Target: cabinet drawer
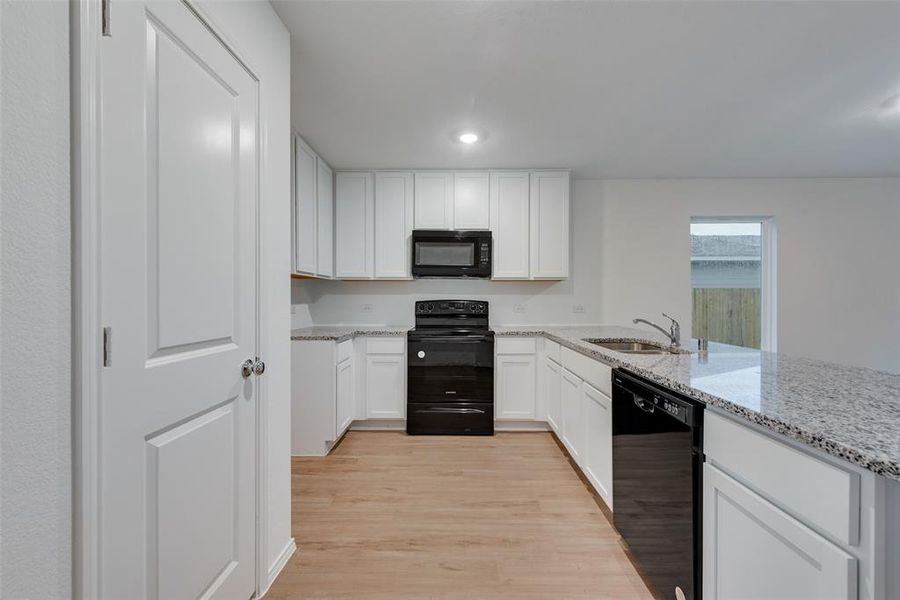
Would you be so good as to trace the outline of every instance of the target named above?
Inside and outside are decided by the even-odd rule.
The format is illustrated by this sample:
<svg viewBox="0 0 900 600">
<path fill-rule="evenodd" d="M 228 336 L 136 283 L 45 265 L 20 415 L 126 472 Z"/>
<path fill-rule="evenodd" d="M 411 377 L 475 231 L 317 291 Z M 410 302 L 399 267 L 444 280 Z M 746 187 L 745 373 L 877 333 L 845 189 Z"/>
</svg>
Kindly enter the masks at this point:
<svg viewBox="0 0 900 600">
<path fill-rule="evenodd" d="M 495 348 L 497 354 L 534 354 L 536 351 L 536 338 L 501 337 L 495 339 Z"/>
<path fill-rule="evenodd" d="M 858 474 L 841 468 L 735 422 L 707 409 L 704 426 L 704 449 L 708 460 L 807 524 L 845 544 L 855 545 L 859 542 L 860 508 L 860 479 Z"/>
<path fill-rule="evenodd" d="M 611 368 L 605 364 L 568 348 L 562 347 L 560 350 L 560 363 L 567 369 L 589 383 L 601 392 L 610 397 L 612 396 L 612 377 Z"/>
<path fill-rule="evenodd" d="M 404 354 L 406 346 L 406 339 L 403 337 L 368 337 L 366 340 L 366 354 Z"/>
<path fill-rule="evenodd" d="M 348 358 L 352 356 L 353 352 L 353 343 L 352 339 L 338 343 L 336 351 L 337 361 L 339 363 Z"/>
<path fill-rule="evenodd" d="M 544 342 L 545 346 L 545 352 L 547 356 L 559 364 L 560 358 L 560 344 L 554 341 L 547 339 L 546 338 Z"/>
</svg>

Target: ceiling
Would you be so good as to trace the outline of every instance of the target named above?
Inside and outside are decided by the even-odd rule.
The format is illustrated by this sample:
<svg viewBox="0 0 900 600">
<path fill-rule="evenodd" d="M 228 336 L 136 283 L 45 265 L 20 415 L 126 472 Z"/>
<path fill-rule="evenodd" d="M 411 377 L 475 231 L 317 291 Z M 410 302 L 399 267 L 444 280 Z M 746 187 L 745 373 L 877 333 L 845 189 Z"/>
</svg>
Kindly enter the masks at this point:
<svg viewBox="0 0 900 600">
<path fill-rule="evenodd" d="M 900 2 L 442 2 L 330 2 L 274 0 L 274 7 L 292 34 L 292 118 L 295 129 L 335 168 L 486 168 L 571 167 L 580 178 L 709 177 L 900 176 L 900 113 L 889 117 L 881 104 L 900 91 Z M 468 127 L 486 133 L 486 139 L 470 147 L 451 140 L 452 134 Z"/>
</svg>

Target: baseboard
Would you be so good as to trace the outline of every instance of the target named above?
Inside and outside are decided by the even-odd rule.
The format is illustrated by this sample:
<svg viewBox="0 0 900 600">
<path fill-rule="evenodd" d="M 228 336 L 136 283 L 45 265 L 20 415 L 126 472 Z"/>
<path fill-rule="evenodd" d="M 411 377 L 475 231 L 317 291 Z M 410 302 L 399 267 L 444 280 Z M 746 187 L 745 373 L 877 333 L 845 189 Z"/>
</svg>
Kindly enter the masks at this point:
<svg viewBox="0 0 900 600">
<path fill-rule="evenodd" d="M 368 420 L 357 420 L 352 422 L 349 429 L 356 431 L 406 431 L 406 419 L 370 419 Z"/>
<path fill-rule="evenodd" d="M 495 431 L 506 432 L 545 432 L 551 430 L 549 426 L 545 421 L 523 420 L 496 420 L 494 425 Z"/>
<path fill-rule="evenodd" d="M 267 575 L 267 579 L 265 587 L 260 593 L 259 598 L 262 598 L 269 590 L 272 584 L 281 572 L 297 548 L 296 543 L 294 538 L 290 538 L 286 544 L 282 551 L 269 569 Z"/>
</svg>

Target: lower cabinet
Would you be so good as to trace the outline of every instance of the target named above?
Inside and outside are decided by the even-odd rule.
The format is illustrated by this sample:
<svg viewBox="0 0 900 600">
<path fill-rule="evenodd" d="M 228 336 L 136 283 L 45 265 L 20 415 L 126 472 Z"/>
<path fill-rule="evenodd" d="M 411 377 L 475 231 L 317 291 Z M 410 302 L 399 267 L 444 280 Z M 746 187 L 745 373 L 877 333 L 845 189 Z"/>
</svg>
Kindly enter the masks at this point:
<svg viewBox="0 0 900 600">
<path fill-rule="evenodd" d="M 572 457 L 578 465 L 582 466 L 582 458 L 581 454 L 585 430 L 582 415 L 582 380 L 563 367 L 561 382 L 561 411 L 562 431 L 561 439 Z"/>
<path fill-rule="evenodd" d="M 406 403 L 406 385 L 407 369 L 405 349 L 406 345 L 406 338 L 380 338 L 375 337 L 366 339 L 365 381 L 366 417 L 370 419 L 405 419 Z"/>
<path fill-rule="evenodd" d="M 353 357 L 347 357 L 337 365 L 336 400 L 337 428 L 340 433 L 343 433 L 354 419 L 355 405 L 355 386 L 353 362 Z"/>
<path fill-rule="evenodd" d="M 536 386 L 536 356 L 532 355 L 498 355 L 495 364 L 496 390 L 499 392 L 496 399 L 496 419 L 516 419 L 529 420 L 535 418 Z"/>
<path fill-rule="evenodd" d="M 857 598 L 857 559 L 707 462 L 704 466 L 703 517 L 703 596 L 705 600 L 727 600 L 739 598 L 763 598 L 801 600 L 851 600 Z"/>
<path fill-rule="evenodd" d="M 310 456 L 325 456 L 345 431 L 354 418 L 354 368 L 353 343 L 351 339 L 339 343 L 325 340 L 292 341 L 291 432 L 291 450 L 293 455 Z"/>
<path fill-rule="evenodd" d="M 612 510 L 612 482 L 613 478 L 612 467 L 612 399 L 586 382 L 582 382 L 582 409 L 584 421 L 585 433 L 582 470 L 597 492 L 603 499 Z"/>
<path fill-rule="evenodd" d="M 495 340 L 494 380 L 495 384 L 495 420 L 533 420 L 538 417 L 537 413 L 538 353 L 538 337 L 500 337 Z"/>
<path fill-rule="evenodd" d="M 561 371 L 562 367 L 553 360 L 545 357 L 544 362 L 544 379 L 543 377 L 547 423 L 558 436 L 561 432 L 561 405 L 560 401 L 561 387 Z"/>
</svg>

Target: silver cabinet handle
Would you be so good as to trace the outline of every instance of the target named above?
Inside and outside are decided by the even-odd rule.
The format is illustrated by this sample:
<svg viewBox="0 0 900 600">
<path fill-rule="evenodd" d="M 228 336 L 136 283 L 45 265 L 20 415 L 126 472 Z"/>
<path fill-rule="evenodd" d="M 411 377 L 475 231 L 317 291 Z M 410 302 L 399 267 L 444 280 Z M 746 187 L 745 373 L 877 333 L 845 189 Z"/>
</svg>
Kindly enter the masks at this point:
<svg viewBox="0 0 900 600">
<path fill-rule="evenodd" d="M 253 368 L 253 372 L 258 376 L 264 375 L 266 368 L 265 363 L 261 360 L 257 358 Z"/>
<path fill-rule="evenodd" d="M 249 378 L 253 374 L 254 370 L 254 361 L 251 359 L 246 359 L 241 365 L 241 374 L 244 379 Z"/>
</svg>

